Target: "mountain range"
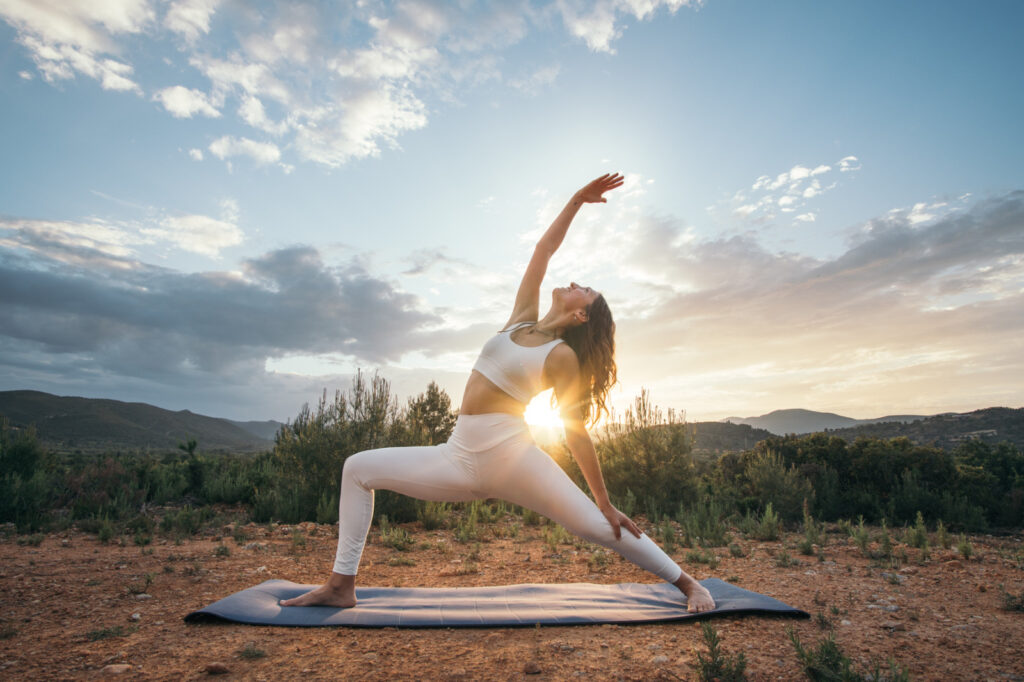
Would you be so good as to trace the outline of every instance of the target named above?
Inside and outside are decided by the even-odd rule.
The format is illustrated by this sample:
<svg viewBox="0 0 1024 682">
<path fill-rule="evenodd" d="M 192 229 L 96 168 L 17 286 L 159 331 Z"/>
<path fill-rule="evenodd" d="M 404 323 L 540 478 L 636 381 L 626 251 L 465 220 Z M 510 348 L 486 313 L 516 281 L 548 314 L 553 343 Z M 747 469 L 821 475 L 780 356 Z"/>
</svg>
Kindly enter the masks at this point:
<svg viewBox="0 0 1024 682">
<path fill-rule="evenodd" d="M 37 391 L 0 391 L 0 415 L 16 429 L 34 426 L 40 443 L 57 453 L 97 453 L 127 451 L 173 451 L 190 439 L 197 440 L 199 452 L 257 452 L 269 450 L 282 423 L 275 421 L 236 421 L 196 414 L 188 410 L 171 411 L 143 403 L 130 403 L 115 400 L 57 396 Z M 931 416 L 915 415 L 895 415 L 859 420 L 836 414 L 799 409 L 779 410 L 757 417 L 741 418 L 733 417 L 717 422 L 688 423 L 696 452 L 708 454 L 745 450 L 774 435 L 814 433 L 824 431 L 850 441 L 862 436 L 884 438 L 909 437 L 913 442 L 950 449 L 973 437 L 991 443 L 1007 441 L 1024 448 L 1024 409 L 994 408 L 965 413 L 950 413 Z M 538 440 L 558 442 L 562 434 L 540 427 L 533 429 Z"/>
</svg>

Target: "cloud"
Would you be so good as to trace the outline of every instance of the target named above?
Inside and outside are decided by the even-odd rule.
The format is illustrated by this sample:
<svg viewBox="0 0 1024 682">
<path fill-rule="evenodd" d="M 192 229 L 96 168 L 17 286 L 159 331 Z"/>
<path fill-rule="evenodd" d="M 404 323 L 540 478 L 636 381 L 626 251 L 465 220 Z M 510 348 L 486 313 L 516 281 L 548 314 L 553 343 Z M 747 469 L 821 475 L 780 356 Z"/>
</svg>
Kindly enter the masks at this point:
<svg viewBox="0 0 1024 682">
<path fill-rule="evenodd" d="M 179 0 L 172 3 L 164 18 L 163 25 L 171 31 L 180 35 L 189 43 L 193 43 L 202 35 L 209 33 L 211 18 L 221 0 Z"/>
<path fill-rule="evenodd" d="M 247 156 L 260 165 L 277 162 L 281 157 L 279 148 L 275 144 L 255 141 L 248 138 L 236 138 L 232 136 L 223 136 L 210 144 L 208 148 L 211 153 L 218 158 L 224 160 L 239 156 Z"/>
<path fill-rule="evenodd" d="M 199 161 L 203 161 L 204 157 L 202 150 L 197 148 L 193 148 L 188 151 L 189 156 L 194 160 Z"/>
<path fill-rule="evenodd" d="M 4 0 L 0 5 L 0 17 L 17 30 L 17 41 L 26 47 L 44 79 L 50 82 L 72 78 L 76 72 L 98 80 L 103 90 L 138 91 L 138 86 L 130 77 L 133 71 L 130 64 L 103 55 L 117 53 L 116 36 L 142 32 L 153 19 L 153 12 L 146 0 L 111 0 L 103 2 L 57 2 L 53 0 Z"/>
<path fill-rule="evenodd" d="M 574 36 L 583 40 L 592 51 L 614 53 L 612 43 L 620 37 L 624 29 L 620 22 L 620 15 L 629 15 L 638 20 L 646 20 L 663 7 L 674 13 L 682 6 L 699 5 L 700 2 L 692 3 L 687 0 L 600 0 L 594 2 L 584 2 L 580 0 L 559 0 L 556 5 L 566 28 Z"/>
<path fill-rule="evenodd" d="M 182 250 L 210 257 L 217 257 L 222 249 L 240 244 L 243 240 L 243 232 L 233 223 L 200 215 L 169 216 L 161 220 L 158 227 L 145 228 L 141 230 L 142 234 L 167 242 L 172 243 Z"/>
<path fill-rule="evenodd" d="M 727 203 L 732 214 L 742 220 L 760 223 L 772 220 L 777 216 L 777 211 L 783 213 L 793 213 L 804 209 L 809 201 L 836 187 L 838 183 L 822 184 L 824 177 L 833 170 L 833 165 L 819 164 L 812 168 L 798 164 L 788 170 L 774 175 L 761 175 L 752 184 L 749 190 L 738 190 Z M 846 172 L 858 170 L 860 165 L 852 165 L 857 157 L 847 156 L 834 164 Z M 813 212 L 805 211 L 800 216 L 813 216 Z M 810 222 L 804 217 L 797 217 L 800 222 Z M 711 212 L 717 210 L 721 205 L 710 207 Z"/>
<path fill-rule="evenodd" d="M 947 409 L 951 405 L 978 406 L 977 400 L 1020 400 L 1013 387 L 1024 377 L 1024 363 L 1017 352 L 1024 319 L 1015 313 L 1024 303 L 1024 191 L 1016 191 L 965 207 L 938 208 L 930 222 L 913 221 L 914 208 L 892 212 L 862 225 L 843 254 L 825 260 L 768 251 L 750 236 L 711 240 L 680 239 L 688 232 L 671 221 L 643 219 L 622 261 L 665 285 L 649 291 L 643 305 L 628 306 L 618 317 L 623 355 L 622 374 L 670 395 L 670 402 L 706 412 L 733 410 L 737 404 L 750 405 L 751 414 L 783 404 L 854 408 L 867 416 L 899 404 L 905 409 Z M 693 376 L 665 370 L 674 366 L 693 367 Z M 1005 378 L 989 370 L 997 363 Z M 660 377 L 673 376 L 674 386 Z"/>
<path fill-rule="evenodd" d="M 515 89 L 529 96 L 535 96 L 554 83 L 560 72 L 560 65 L 549 65 L 551 66 L 541 67 L 528 75 L 520 78 L 514 78 L 509 80 L 508 84 Z"/>
<path fill-rule="evenodd" d="M 220 118 L 221 114 L 203 91 L 186 88 L 182 86 L 172 86 L 154 93 L 153 100 L 160 102 L 169 113 L 176 118 L 190 118 L 196 114 L 214 118 Z"/>
</svg>

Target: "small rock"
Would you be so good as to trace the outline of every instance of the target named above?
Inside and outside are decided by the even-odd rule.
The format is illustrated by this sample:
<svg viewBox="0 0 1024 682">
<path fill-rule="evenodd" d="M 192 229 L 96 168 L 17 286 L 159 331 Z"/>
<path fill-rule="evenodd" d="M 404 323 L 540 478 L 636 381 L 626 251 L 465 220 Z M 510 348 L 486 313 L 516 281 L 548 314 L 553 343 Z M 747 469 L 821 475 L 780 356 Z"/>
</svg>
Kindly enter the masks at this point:
<svg viewBox="0 0 1024 682">
<path fill-rule="evenodd" d="M 130 619 L 132 621 L 139 621 L 141 618 L 141 613 L 137 612 L 131 614 Z"/>
<path fill-rule="evenodd" d="M 268 569 L 265 565 L 263 566 L 259 566 L 259 567 L 255 569 L 255 573 L 259 574 L 266 573 Z"/>
<path fill-rule="evenodd" d="M 535 674 L 539 674 L 542 670 L 536 661 L 528 661 L 523 668 L 523 672 L 530 675 Z"/>
<path fill-rule="evenodd" d="M 905 624 L 898 621 L 889 621 L 881 624 L 880 627 L 892 631 L 901 631 L 901 632 L 906 630 Z"/>
<path fill-rule="evenodd" d="M 846 626 L 848 626 L 852 625 L 851 621 L 844 619 L 840 621 L 841 625 Z"/>
<path fill-rule="evenodd" d="M 69 540 L 65 539 L 61 540 L 61 545 L 62 547 L 66 547 L 70 545 Z"/>
<path fill-rule="evenodd" d="M 152 599 L 151 595 L 147 593 L 141 593 L 135 595 L 135 599 L 139 601 L 142 601 Z"/>
<path fill-rule="evenodd" d="M 669 659 L 667 655 L 659 655 L 652 658 L 652 663 L 656 664 L 660 664 L 667 663 Z"/>
<path fill-rule="evenodd" d="M 110 664 L 101 669 L 101 674 L 108 675 L 124 674 L 130 671 L 132 667 L 130 664 Z"/>
<path fill-rule="evenodd" d="M 364 655 L 364 659 L 370 661 L 376 661 L 378 658 L 378 654 L 373 652 L 369 652 L 365 654 Z"/>
<path fill-rule="evenodd" d="M 660 644 L 655 643 L 653 644 L 648 645 L 648 649 L 651 650 L 656 650 L 661 648 Z"/>
<path fill-rule="evenodd" d="M 887 606 L 883 606 L 883 610 L 890 613 L 899 611 L 900 606 L 894 605 L 885 605 Z"/>
<path fill-rule="evenodd" d="M 979 584 L 978 583 L 977 588 L 979 592 L 986 592 L 988 587 L 984 584 Z"/>
<path fill-rule="evenodd" d="M 230 673 L 230 669 L 224 662 L 211 662 L 205 666 L 205 673 L 212 675 L 217 675 Z"/>
</svg>

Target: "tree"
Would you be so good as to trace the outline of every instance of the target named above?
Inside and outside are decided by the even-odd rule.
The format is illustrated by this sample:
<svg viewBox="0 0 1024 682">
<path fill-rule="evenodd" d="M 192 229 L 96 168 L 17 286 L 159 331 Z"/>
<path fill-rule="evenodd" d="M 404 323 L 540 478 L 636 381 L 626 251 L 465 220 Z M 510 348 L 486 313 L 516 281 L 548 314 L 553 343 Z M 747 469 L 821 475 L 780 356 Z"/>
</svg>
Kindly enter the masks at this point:
<svg viewBox="0 0 1024 682">
<path fill-rule="evenodd" d="M 451 400 L 447 393 L 438 387 L 436 383 L 431 380 L 426 392 L 408 400 L 407 418 L 411 428 L 425 432 L 430 444 L 435 445 L 446 442 L 449 438 L 455 425 L 456 416 L 451 409 Z"/>
</svg>

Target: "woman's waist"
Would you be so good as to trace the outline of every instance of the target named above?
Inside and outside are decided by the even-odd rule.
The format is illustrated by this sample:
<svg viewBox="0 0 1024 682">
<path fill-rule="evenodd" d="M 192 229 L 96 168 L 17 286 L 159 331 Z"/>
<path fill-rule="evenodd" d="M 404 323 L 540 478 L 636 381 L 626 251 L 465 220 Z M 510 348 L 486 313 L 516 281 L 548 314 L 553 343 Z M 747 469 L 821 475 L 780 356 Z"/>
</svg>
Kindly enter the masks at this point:
<svg viewBox="0 0 1024 682">
<path fill-rule="evenodd" d="M 532 436 L 522 415 L 498 411 L 475 414 L 459 414 L 448 444 L 469 452 L 478 452 L 486 450 L 512 438 L 525 438 L 532 441 Z"/>
</svg>

